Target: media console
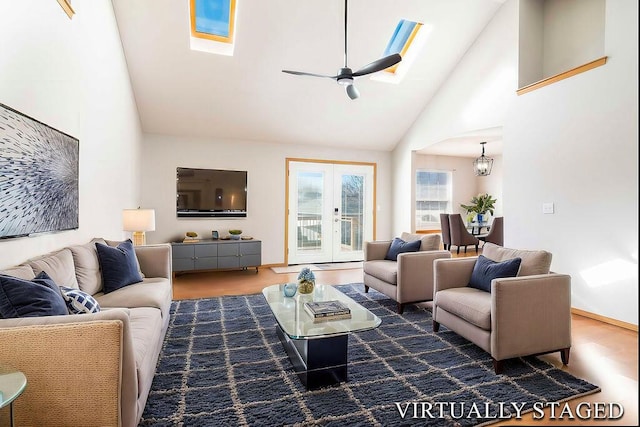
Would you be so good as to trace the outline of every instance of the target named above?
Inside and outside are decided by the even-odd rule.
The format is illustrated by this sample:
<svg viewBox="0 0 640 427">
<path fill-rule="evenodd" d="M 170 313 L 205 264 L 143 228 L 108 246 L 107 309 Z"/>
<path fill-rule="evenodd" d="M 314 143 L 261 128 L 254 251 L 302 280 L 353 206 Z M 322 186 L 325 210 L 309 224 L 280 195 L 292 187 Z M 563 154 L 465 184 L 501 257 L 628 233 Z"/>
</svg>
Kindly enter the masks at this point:
<svg viewBox="0 0 640 427">
<path fill-rule="evenodd" d="M 261 264 L 261 241 L 257 240 L 223 240 L 203 239 L 198 242 L 191 242 L 187 243 L 177 242 L 172 243 L 172 261 L 174 273 L 179 272 L 205 270 L 229 269 L 240 268 L 244 270 L 255 267 L 257 275 L 258 268 Z"/>
</svg>

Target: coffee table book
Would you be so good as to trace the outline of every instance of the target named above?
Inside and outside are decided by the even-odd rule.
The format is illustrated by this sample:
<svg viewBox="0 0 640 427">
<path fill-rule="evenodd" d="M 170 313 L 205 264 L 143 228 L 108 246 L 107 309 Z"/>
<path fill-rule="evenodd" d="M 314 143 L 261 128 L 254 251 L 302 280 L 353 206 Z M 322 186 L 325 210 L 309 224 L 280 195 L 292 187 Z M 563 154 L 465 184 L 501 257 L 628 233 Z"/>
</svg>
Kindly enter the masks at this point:
<svg viewBox="0 0 640 427">
<path fill-rule="evenodd" d="M 347 319 L 351 318 L 351 313 L 349 308 L 344 304 L 337 300 L 327 301 L 304 302 L 305 311 L 314 319 L 314 323 L 317 322 L 331 320 Z"/>
</svg>

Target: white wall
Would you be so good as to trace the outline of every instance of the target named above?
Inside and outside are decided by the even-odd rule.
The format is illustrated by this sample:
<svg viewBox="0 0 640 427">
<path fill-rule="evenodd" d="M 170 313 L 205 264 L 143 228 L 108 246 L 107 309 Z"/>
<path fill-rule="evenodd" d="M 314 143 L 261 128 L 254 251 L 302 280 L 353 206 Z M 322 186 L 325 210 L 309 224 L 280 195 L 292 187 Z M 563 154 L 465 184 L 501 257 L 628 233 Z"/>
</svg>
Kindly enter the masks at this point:
<svg viewBox="0 0 640 427">
<path fill-rule="evenodd" d="M 377 163 L 377 217 L 376 238 L 381 239 L 391 238 L 390 175 L 390 152 L 364 151 L 335 148 L 236 140 L 215 140 L 145 134 L 143 148 L 142 207 L 156 209 L 156 231 L 147 233 L 147 243 L 182 240 L 186 231 L 195 231 L 202 236 L 210 236 L 212 230 L 218 230 L 222 236 L 231 228 L 241 229 L 246 234 L 262 241 L 262 264 L 280 264 L 284 262 L 285 196 L 286 175 L 285 170 L 286 158 L 300 158 Z M 222 219 L 202 218 L 198 219 L 176 218 L 176 167 L 185 167 L 242 170 L 248 171 L 248 218 Z"/>
<path fill-rule="evenodd" d="M 544 12 L 546 0 L 519 0 L 519 87 L 523 87 L 530 84 L 543 79 L 545 77 L 543 72 L 544 58 Z"/>
<path fill-rule="evenodd" d="M 517 71 L 514 67 L 496 86 L 484 70 L 488 63 L 503 68 L 517 63 L 517 2 L 510 0 L 505 3 L 393 153 L 395 205 L 394 229 L 401 229 L 410 223 L 411 196 L 402 185 L 411 180 L 409 169 L 404 168 L 413 148 L 459 135 L 472 126 L 478 129 L 503 125 L 503 207 L 505 219 L 505 246 L 526 249 L 544 249 L 553 253 L 552 270 L 572 275 L 572 305 L 576 308 L 638 325 L 638 163 L 638 4 L 633 0 L 607 1 L 606 6 L 605 54 L 610 58 L 606 65 L 520 96 L 515 95 Z M 485 112 L 473 126 L 465 120 L 474 109 L 474 93 L 484 93 Z M 555 202 L 555 215 L 542 214 L 543 202 Z M 493 106 L 506 101 L 506 108 L 494 111 Z M 487 77 L 474 79 L 472 73 Z"/>
<path fill-rule="evenodd" d="M 393 234 L 412 229 L 413 222 L 411 204 L 413 195 L 411 189 L 412 184 L 411 167 L 412 150 L 418 150 L 448 139 L 478 131 L 502 126 L 507 109 L 514 98 L 517 87 L 518 45 L 517 4 L 516 0 L 507 0 L 452 72 L 449 78 L 420 115 L 412 127 L 394 150 L 392 155 L 393 181 Z"/>
<path fill-rule="evenodd" d="M 80 143 L 79 180 L 80 213 L 78 230 L 0 241 L 0 268 L 20 263 L 31 257 L 75 243 L 83 243 L 96 236 L 122 238 L 121 209 L 137 205 L 139 192 L 139 174 L 138 169 L 141 139 L 140 125 L 110 0 L 73 0 L 73 6 L 77 14 L 70 20 L 56 1 L 21 0 L 0 2 L 0 102 L 79 139 Z"/>
<path fill-rule="evenodd" d="M 573 307 L 638 325 L 638 238 L 638 4 L 634 0 L 606 2 L 606 37 L 605 54 L 609 57 L 606 65 L 518 97 L 504 124 L 504 165 L 506 178 L 504 185 L 506 222 L 505 227 L 505 243 L 516 247 L 543 248 L 553 253 L 553 270 L 572 274 Z M 543 216 L 541 209 L 542 202 L 554 202 L 556 214 Z"/>
<path fill-rule="evenodd" d="M 549 77 L 602 57 L 604 50 L 604 26 L 605 0 L 545 0 L 544 5 L 544 46 L 543 77 Z"/>
</svg>

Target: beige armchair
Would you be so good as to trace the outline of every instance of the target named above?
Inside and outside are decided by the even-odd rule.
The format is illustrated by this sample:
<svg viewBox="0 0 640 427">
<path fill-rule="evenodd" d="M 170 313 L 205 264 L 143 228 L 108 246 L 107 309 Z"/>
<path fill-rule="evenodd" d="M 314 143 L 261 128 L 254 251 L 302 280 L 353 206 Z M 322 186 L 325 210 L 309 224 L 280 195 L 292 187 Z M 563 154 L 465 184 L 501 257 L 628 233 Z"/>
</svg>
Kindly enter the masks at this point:
<svg viewBox="0 0 640 427">
<path fill-rule="evenodd" d="M 437 333 L 441 324 L 474 343 L 492 355 L 494 363 L 494 369 L 497 374 L 502 371 L 502 361 L 511 358 L 560 351 L 563 364 L 568 364 L 571 344 L 571 279 L 569 275 L 553 273 L 549 271 L 552 255 L 545 251 L 528 251 L 503 248 L 488 242 L 483 248 L 483 255 L 494 261 L 502 261 L 518 257 L 522 259 L 517 277 L 492 279 L 490 293 L 468 286 L 477 257 L 435 260 L 434 275 L 433 330 Z"/>
<path fill-rule="evenodd" d="M 363 267 L 365 292 L 372 288 L 386 295 L 397 302 L 398 313 L 402 313 L 405 305 L 409 303 L 428 301 L 433 300 L 433 262 L 437 259 L 451 257 L 451 252 L 440 250 L 440 234 L 423 235 L 403 233 L 401 239 L 408 242 L 418 240 L 422 241 L 419 251 L 398 254 L 397 261 L 384 260 L 392 241 L 383 241 L 365 242 L 364 261 Z"/>
</svg>

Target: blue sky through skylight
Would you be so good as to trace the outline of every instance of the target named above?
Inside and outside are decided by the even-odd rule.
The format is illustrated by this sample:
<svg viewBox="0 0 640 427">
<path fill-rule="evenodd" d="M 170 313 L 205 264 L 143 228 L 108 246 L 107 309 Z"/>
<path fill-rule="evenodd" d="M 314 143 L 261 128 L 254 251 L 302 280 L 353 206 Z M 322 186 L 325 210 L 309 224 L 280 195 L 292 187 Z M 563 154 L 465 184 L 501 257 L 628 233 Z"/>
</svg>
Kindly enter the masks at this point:
<svg viewBox="0 0 640 427">
<path fill-rule="evenodd" d="M 199 32 L 224 37 L 230 37 L 231 0 L 195 0 L 195 22 L 196 31 Z"/>
<path fill-rule="evenodd" d="M 413 32 L 416 27 L 417 23 L 412 21 L 401 19 L 396 28 L 387 46 L 384 51 L 384 56 L 387 56 L 396 53 L 402 54 L 406 44 L 410 39 Z"/>
</svg>

